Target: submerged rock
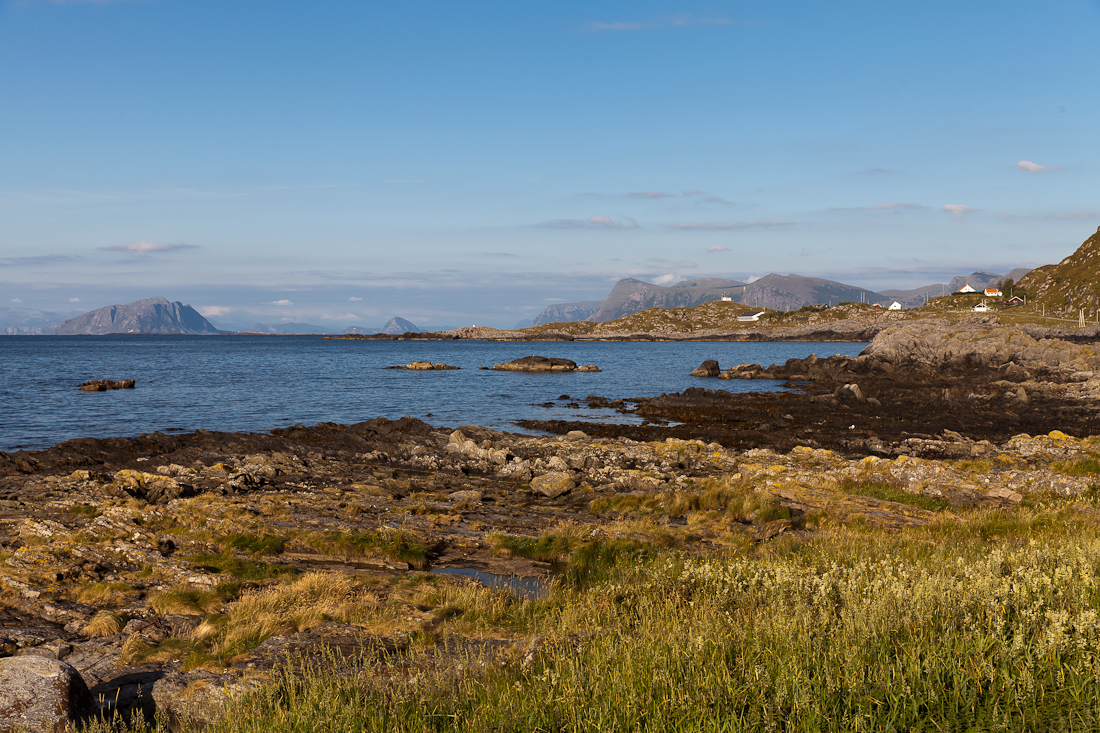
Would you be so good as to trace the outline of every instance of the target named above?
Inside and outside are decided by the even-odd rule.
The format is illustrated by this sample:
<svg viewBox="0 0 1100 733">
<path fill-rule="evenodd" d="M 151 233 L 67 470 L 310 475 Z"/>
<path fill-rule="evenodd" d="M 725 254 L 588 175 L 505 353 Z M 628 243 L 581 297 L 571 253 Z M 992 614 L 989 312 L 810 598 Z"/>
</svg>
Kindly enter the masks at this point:
<svg viewBox="0 0 1100 733">
<path fill-rule="evenodd" d="M 91 380 L 80 385 L 80 389 L 84 391 L 103 391 L 119 389 L 131 389 L 135 388 L 135 380 L 130 379 L 121 381 L 107 380 Z"/>
</svg>

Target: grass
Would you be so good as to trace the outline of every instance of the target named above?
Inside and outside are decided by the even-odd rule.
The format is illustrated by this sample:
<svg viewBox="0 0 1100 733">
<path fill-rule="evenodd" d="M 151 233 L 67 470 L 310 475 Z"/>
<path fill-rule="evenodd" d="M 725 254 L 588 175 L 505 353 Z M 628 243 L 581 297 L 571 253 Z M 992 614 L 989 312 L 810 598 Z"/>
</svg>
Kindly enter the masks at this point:
<svg viewBox="0 0 1100 733">
<path fill-rule="evenodd" d="M 951 504 L 945 500 L 934 497 L 911 493 L 888 483 L 869 481 L 863 481 L 847 478 L 837 483 L 837 488 L 844 493 L 874 498 L 907 505 L 934 512 L 943 512 L 951 510 Z"/>
<path fill-rule="evenodd" d="M 828 526 L 810 543 L 785 542 L 785 549 L 734 556 L 689 557 L 666 551 L 617 555 L 602 578 L 580 585 L 557 584 L 550 600 L 500 606 L 500 614 L 527 617 L 528 633 L 543 637 L 537 653 L 525 663 L 517 653 L 486 664 L 460 657 L 452 664 L 376 663 L 351 676 L 332 675 L 322 666 L 282 672 L 271 684 L 232 703 L 210 732 L 357 731 L 848 731 L 1095 730 L 1100 723 L 1100 543 L 1096 530 L 1070 525 L 1063 510 L 1024 510 L 1015 522 L 989 511 L 973 512 L 974 527 L 1029 534 L 994 542 L 953 522 L 899 532 Z M 256 625 L 269 613 L 294 618 L 293 597 L 332 598 L 336 613 L 356 592 L 351 586 L 301 579 L 302 589 L 259 595 L 238 617 Z"/>
<path fill-rule="evenodd" d="M 319 552 L 341 556 L 348 560 L 379 554 L 392 560 L 408 563 L 411 567 L 419 569 L 425 568 L 428 563 L 428 548 L 423 539 L 410 530 L 402 528 L 385 528 L 369 532 L 345 531 L 335 531 L 323 533 L 312 533 L 298 538 L 298 540 Z"/>
</svg>

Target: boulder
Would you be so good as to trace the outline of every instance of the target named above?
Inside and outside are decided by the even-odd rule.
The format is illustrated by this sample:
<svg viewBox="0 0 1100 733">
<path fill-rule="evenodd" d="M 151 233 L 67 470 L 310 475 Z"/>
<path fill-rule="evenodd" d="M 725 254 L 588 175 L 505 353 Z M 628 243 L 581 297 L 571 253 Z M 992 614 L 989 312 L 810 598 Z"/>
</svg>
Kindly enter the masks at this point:
<svg viewBox="0 0 1100 733">
<path fill-rule="evenodd" d="M 77 726 L 97 712 L 97 707 L 82 677 L 74 667 L 59 660 L 37 655 L 26 655 L 0 659 L 0 733 L 23 731 L 30 733 L 57 733 Z"/>
<path fill-rule="evenodd" d="M 718 360 L 706 360 L 697 368 L 691 373 L 691 376 L 698 377 L 714 377 L 719 375 L 720 371 Z"/>
<path fill-rule="evenodd" d="M 572 475 L 567 472 L 558 471 L 545 474 L 533 479 L 530 483 L 531 489 L 549 498 L 555 498 L 573 489 L 574 487 L 574 481 Z"/>
</svg>

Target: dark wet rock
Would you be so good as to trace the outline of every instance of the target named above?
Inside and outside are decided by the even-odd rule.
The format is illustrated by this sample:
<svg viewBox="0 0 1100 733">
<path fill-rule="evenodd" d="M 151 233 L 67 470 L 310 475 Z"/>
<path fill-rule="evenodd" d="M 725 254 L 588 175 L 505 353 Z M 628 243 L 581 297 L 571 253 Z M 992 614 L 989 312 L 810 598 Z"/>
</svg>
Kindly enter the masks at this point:
<svg viewBox="0 0 1100 733">
<path fill-rule="evenodd" d="M 691 376 L 700 377 L 715 377 L 720 373 L 720 369 L 718 361 L 714 360 L 706 360 L 690 374 Z"/>
</svg>

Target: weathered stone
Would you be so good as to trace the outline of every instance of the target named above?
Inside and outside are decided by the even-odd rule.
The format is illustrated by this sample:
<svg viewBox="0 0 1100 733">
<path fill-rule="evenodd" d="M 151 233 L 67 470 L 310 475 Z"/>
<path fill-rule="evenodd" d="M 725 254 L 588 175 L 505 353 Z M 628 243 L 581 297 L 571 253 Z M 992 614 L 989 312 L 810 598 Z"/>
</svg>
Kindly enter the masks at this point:
<svg viewBox="0 0 1100 733">
<path fill-rule="evenodd" d="M 30 733 L 59 733 L 84 721 L 96 712 L 95 703 L 83 679 L 74 667 L 59 660 L 37 655 L 25 655 L 0 659 L 0 733 L 14 733 L 21 730 Z"/>
<path fill-rule="evenodd" d="M 574 481 L 571 473 L 558 471 L 545 474 L 534 478 L 530 483 L 531 489 L 549 498 L 555 498 L 573 489 L 574 487 Z"/>
</svg>

